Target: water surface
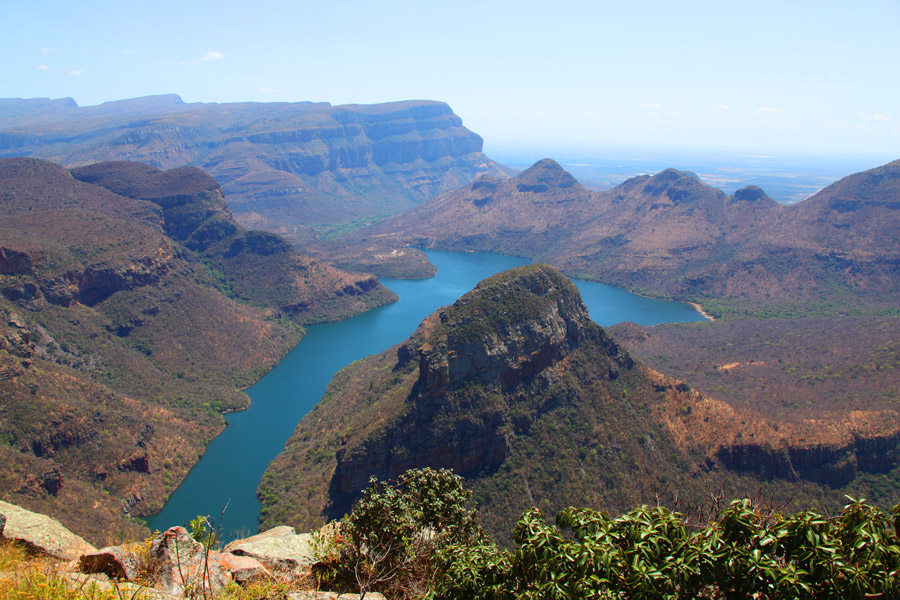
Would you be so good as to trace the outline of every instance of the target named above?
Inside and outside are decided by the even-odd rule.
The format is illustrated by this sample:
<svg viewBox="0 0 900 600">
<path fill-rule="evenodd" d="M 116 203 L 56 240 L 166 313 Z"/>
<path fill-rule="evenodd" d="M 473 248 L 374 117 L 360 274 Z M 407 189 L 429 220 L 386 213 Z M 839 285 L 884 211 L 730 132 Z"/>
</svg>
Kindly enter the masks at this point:
<svg viewBox="0 0 900 600">
<path fill-rule="evenodd" d="M 427 256 L 438 268 L 436 277 L 424 280 L 383 279 L 382 283 L 398 294 L 399 301 L 338 323 L 310 327 L 306 336 L 283 360 L 247 392 L 252 401 L 250 409 L 226 415 L 228 426 L 209 446 L 206 452 L 161 511 L 147 520 L 151 529 L 162 529 L 186 522 L 199 514 L 219 517 L 227 504 L 222 521 L 222 538 L 229 539 L 256 532 L 260 505 L 255 495 L 261 476 L 270 462 L 281 450 L 298 422 L 320 399 L 334 374 L 348 364 L 406 339 L 425 317 L 469 291 L 481 280 L 494 274 L 530 262 L 526 259 L 488 254 L 470 254 L 430 251 Z M 702 320 L 702 316 L 690 305 L 641 297 L 616 288 L 593 282 L 575 281 L 593 319 L 605 327 L 626 320 L 644 325 Z"/>
</svg>

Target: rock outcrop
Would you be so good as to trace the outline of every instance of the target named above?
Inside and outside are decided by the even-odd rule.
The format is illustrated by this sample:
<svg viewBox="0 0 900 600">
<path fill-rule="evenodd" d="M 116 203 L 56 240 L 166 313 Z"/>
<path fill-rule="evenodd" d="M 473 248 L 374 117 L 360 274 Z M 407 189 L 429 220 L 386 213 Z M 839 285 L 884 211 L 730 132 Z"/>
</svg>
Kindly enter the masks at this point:
<svg viewBox="0 0 900 600">
<path fill-rule="evenodd" d="M 103 548 L 95 552 L 83 554 L 79 559 L 79 571 L 89 574 L 101 573 L 112 579 L 119 581 L 137 581 L 141 574 L 140 558 L 136 552 L 117 546 Z"/>
<path fill-rule="evenodd" d="M 156 572 L 157 584 L 164 592 L 173 595 L 181 595 L 186 589 L 207 590 L 213 594 L 220 592 L 231 578 L 222 558 L 216 553 L 208 550 L 199 542 L 195 541 L 183 527 L 172 527 L 154 538 L 150 548 L 151 559 L 159 565 Z"/>
<path fill-rule="evenodd" d="M 31 550 L 55 558 L 68 561 L 78 560 L 82 554 L 95 552 L 97 550 L 82 538 L 72 533 L 57 521 L 45 515 L 33 512 L 6 502 L 0 501 L 0 514 L 3 522 L 0 531 L 3 538 L 21 543 Z"/>
<path fill-rule="evenodd" d="M 294 570 L 309 567 L 315 560 L 312 543 L 312 535 L 306 533 L 298 534 L 293 527 L 285 526 L 278 526 L 250 537 L 231 542 L 224 548 L 225 552 L 238 556 L 252 558 L 272 569 L 279 570 Z"/>
<path fill-rule="evenodd" d="M 492 523 L 515 518 L 520 507 L 546 497 L 555 507 L 582 485 L 562 482 L 547 486 L 561 467 L 553 449 L 598 445 L 595 436 L 613 435 L 601 423 L 612 415 L 621 400 L 629 422 L 620 454 L 603 458 L 616 462 L 632 451 L 634 456 L 661 455 L 672 445 L 665 435 L 655 436 L 653 444 L 641 448 L 629 432 L 642 419 L 652 420 L 648 407 L 659 397 L 642 368 L 591 320 L 573 283 L 547 265 L 529 265 L 490 277 L 452 305 L 428 317 L 408 341 L 345 369 L 332 381 L 324 401 L 300 423 L 284 452 L 272 464 L 260 488 L 264 525 L 272 518 L 304 528 L 344 514 L 371 477 L 388 480 L 413 467 L 449 468 L 466 477 L 478 493 L 489 495 L 478 500 Z M 301 487 L 307 500 L 303 508 L 291 503 L 292 497 Z M 548 443 L 544 437 L 549 428 L 558 429 L 560 438 Z M 597 482 L 589 487 L 594 494 L 604 485 Z M 524 480 L 528 493 L 519 489 Z"/>
<path fill-rule="evenodd" d="M 125 546 L 115 546 L 84 553 L 78 561 L 79 570 L 86 574 L 102 574 L 116 581 L 142 584 L 176 597 L 201 591 L 214 594 L 220 591 L 231 581 L 243 585 L 256 581 L 272 580 L 276 574 L 300 581 L 310 573 L 310 567 L 316 560 L 312 551 L 310 534 L 298 534 L 291 527 L 277 527 L 249 538 L 232 541 L 221 551 L 206 547 L 192 538 L 184 527 L 173 527 L 156 535 L 150 542 L 148 555 L 142 556 Z"/>
<path fill-rule="evenodd" d="M 506 460 L 517 429 L 529 429 L 529 418 L 523 415 L 512 421 L 513 406 L 534 389 L 551 385 L 555 374 L 552 369 L 587 340 L 607 348 L 611 352 L 605 375 L 614 379 L 622 368 L 631 368 L 631 360 L 591 322 L 574 285 L 552 268 L 538 265 L 514 269 L 479 283 L 476 289 L 427 320 L 416 335 L 397 350 L 399 368 L 411 356 L 417 357 L 417 379 L 408 401 L 413 405 L 384 435 L 374 435 L 358 446 L 341 448 L 329 491 L 337 511 L 350 507 L 348 500 L 366 487 L 371 476 L 386 480 L 414 467 L 449 468 L 468 478 L 480 472 L 493 472 Z M 459 394 L 468 388 L 478 390 L 477 396 L 497 395 L 504 400 L 484 402 L 481 398 L 473 398 L 465 409 L 450 408 Z M 435 427 L 435 421 L 450 420 L 445 427 Z M 538 413 L 550 407 L 537 406 Z"/>
</svg>

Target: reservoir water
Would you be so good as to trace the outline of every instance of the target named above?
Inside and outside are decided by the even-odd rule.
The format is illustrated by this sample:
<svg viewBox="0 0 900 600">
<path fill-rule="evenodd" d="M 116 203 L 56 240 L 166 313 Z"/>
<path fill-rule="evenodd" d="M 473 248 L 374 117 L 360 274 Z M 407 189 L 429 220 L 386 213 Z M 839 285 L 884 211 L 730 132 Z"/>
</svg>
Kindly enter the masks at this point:
<svg viewBox="0 0 900 600">
<path fill-rule="evenodd" d="M 430 251 L 427 256 L 438 269 L 436 277 L 423 280 L 385 279 L 381 282 L 399 295 L 399 301 L 338 323 L 310 327 L 306 336 L 278 365 L 247 391 L 252 403 L 249 409 L 227 415 L 228 426 L 209 446 L 205 454 L 194 467 L 160 512 L 147 519 L 149 528 L 161 530 L 184 523 L 198 515 L 210 515 L 218 520 L 222 514 L 222 537 L 225 541 L 256 532 L 260 505 L 255 495 L 261 476 L 270 462 L 281 450 L 298 422 L 320 399 L 333 375 L 348 364 L 406 339 L 425 317 L 469 291 L 481 280 L 501 271 L 529 263 L 527 259 L 487 254 L 470 254 Z M 641 297 L 616 288 L 593 282 L 575 281 L 593 320 L 602 326 L 631 321 L 642 325 L 703 320 L 703 316 L 690 305 Z"/>
</svg>

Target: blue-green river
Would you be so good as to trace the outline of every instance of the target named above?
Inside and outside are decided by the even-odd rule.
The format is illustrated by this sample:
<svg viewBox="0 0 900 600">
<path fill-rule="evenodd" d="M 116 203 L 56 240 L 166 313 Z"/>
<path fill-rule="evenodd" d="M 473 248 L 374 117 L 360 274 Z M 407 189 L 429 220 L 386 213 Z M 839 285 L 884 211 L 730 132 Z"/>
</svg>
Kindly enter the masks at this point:
<svg viewBox="0 0 900 600">
<path fill-rule="evenodd" d="M 209 446 L 205 454 L 159 513 L 148 518 L 148 527 L 160 530 L 183 523 L 198 515 L 210 515 L 218 519 L 226 504 L 221 530 L 225 540 L 256 532 L 260 505 L 255 493 L 261 477 L 269 463 L 281 450 L 298 422 L 321 398 L 329 381 L 337 371 L 354 361 L 405 340 L 425 317 L 469 291 L 481 280 L 501 271 L 528 263 L 526 259 L 495 255 L 428 251 L 428 257 L 438 270 L 435 277 L 424 280 L 383 279 L 382 283 L 399 295 L 399 301 L 338 323 L 310 327 L 306 336 L 283 360 L 247 392 L 252 401 L 250 408 L 227 416 L 228 426 Z M 702 316 L 690 305 L 641 297 L 616 288 L 593 282 L 575 281 L 594 321 L 604 327 L 628 320 L 642 325 L 703 320 Z"/>
</svg>

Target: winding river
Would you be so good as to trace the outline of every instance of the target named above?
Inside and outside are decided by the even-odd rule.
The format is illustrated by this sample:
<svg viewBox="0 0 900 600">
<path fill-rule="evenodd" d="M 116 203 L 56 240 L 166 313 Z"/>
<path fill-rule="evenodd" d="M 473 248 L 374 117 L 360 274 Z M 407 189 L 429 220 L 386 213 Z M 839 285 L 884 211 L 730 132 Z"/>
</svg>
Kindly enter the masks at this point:
<svg viewBox="0 0 900 600">
<path fill-rule="evenodd" d="M 382 279 L 382 283 L 398 294 L 399 301 L 338 323 L 310 327 L 306 336 L 283 360 L 247 392 L 252 401 L 250 408 L 227 416 L 228 426 L 213 442 L 160 512 L 148 518 L 149 528 L 163 530 L 170 526 L 184 523 L 199 514 L 221 518 L 222 539 L 227 540 L 256 533 L 260 504 L 255 495 L 261 476 L 272 459 L 280 452 L 299 420 L 319 401 L 333 375 L 351 362 L 380 351 L 407 338 L 424 318 L 441 306 L 450 304 L 481 280 L 501 271 L 528 263 L 526 259 L 495 255 L 428 251 L 428 258 L 439 268 L 435 277 L 423 280 Z M 629 321 L 645 325 L 703 320 L 703 316 L 690 305 L 641 297 L 616 288 L 593 282 L 575 281 L 594 321 L 603 326 Z"/>
</svg>

